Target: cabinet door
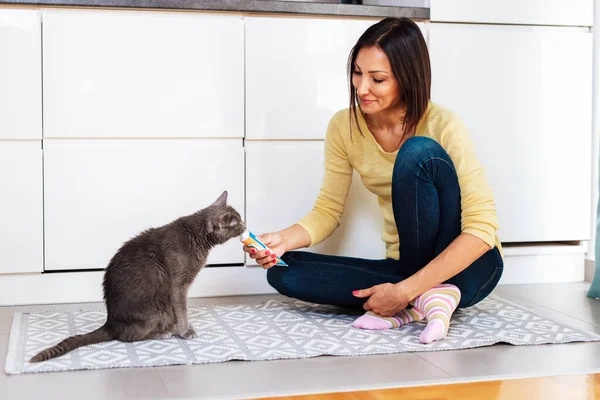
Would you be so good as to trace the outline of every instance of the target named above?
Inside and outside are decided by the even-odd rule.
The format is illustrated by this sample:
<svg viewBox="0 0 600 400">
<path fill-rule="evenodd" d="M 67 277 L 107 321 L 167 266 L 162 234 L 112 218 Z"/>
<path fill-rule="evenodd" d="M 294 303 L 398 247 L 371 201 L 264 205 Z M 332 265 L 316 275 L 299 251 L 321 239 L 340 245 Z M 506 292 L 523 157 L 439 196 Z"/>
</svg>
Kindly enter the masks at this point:
<svg viewBox="0 0 600 400">
<path fill-rule="evenodd" d="M 258 234 L 279 230 L 289 227 L 311 210 L 319 192 L 324 169 L 323 153 L 324 149 L 322 141 L 291 141 L 287 142 L 246 142 L 246 164 L 247 168 L 246 189 L 247 228 Z M 355 174 L 344 214 L 340 226 L 332 236 L 317 246 L 306 250 L 329 254 L 367 258 L 385 258 L 385 244 L 381 239 L 383 219 L 375 196 L 364 188 L 359 176 Z M 255 265 L 254 260 L 247 258 L 247 263 Z"/>
<path fill-rule="evenodd" d="M 593 0 L 529 0 L 525 2 L 521 0 L 431 0 L 431 21 L 438 22 L 502 23 L 507 24 L 593 26 Z"/>
<path fill-rule="evenodd" d="M 184 215 L 188 215 L 211 204 L 226 189 L 229 193 L 229 203 L 243 215 L 244 160 L 242 140 L 47 140 L 44 145 L 45 185 L 45 200 L 46 270 L 103 269 L 114 254 L 123 243 L 147 228 L 160 226 Z M 208 260 L 209 264 L 222 264 L 243 263 L 244 259 L 239 240 L 233 240 L 214 248 Z"/>
<path fill-rule="evenodd" d="M 500 238 L 506 242 L 526 242 L 588 239 L 590 234 L 591 160 L 592 37 L 585 30 L 558 28 L 431 24 L 430 41 L 432 64 L 432 100 L 454 110 L 468 127 L 495 195 L 500 225 Z"/>
<path fill-rule="evenodd" d="M 0 200 L 0 274 L 7 273 L 43 272 L 43 244 L 42 157 L 41 142 L 37 141 L 0 141 L 0 185 L 2 192 Z"/>
<path fill-rule="evenodd" d="M 115 11 L 76 11 L 50 10 L 43 13 L 44 51 L 44 109 L 45 137 L 203 137 L 208 138 L 243 137 L 244 93 L 244 29 L 242 15 L 206 15 L 195 13 L 174 13 Z"/>
<path fill-rule="evenodd" d="M 15 10 L 0 10 L 0 139 L 42 139 L 42 123 L 41 42 L 41 20 L 39 12 L 35 11 Z"/>
<path fill-rule="evenodd" d="M 347 61 L 351 49 L 367 28 L 376 23 L 377 19 L 357 20 L 310 18 L 247 18 L 246 26 L 246 137 L 250 139 L 323 139 L 329 119 L 338 110 L 348 107 L 349 97 L 347 70 Z M 419 23 L 424 32 L 426 24 Z"/>
</svg>

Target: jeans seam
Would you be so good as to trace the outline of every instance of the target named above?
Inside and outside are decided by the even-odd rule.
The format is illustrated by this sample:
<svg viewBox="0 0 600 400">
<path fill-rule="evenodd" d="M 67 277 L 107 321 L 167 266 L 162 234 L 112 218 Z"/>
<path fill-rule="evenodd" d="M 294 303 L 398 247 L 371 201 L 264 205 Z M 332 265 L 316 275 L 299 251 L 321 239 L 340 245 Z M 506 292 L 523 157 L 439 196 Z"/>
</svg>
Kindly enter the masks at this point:
<svg viewBox="0 0 600 400">
<path fill-rule="evenodd" d="M 422 161 L 419 165 L 420 168 L 422 168 L 425 163 L 432 160 L 439 160 L 445 163 L 446 164 L 456 173 L 456 170 L 453 165 L 443 158 L 437 156 L 433 156 L 431 157 L 426 159 Z"/>
<path fill-rule="evenodd" d="M 374 271 L 369 269 L 365 269 L 356 266 L 339 263 L 319 261 L 305 260 L 299 260 L 299 262 L 310 264 L 317 264 L 333 266 L 341 267 L 370 274 L 376 276 L 386 277 L 393 278 L 400 278 L 400 276 L 389 274 L 384 272 L 380 273 L 379 271 Z"/>
<path fill-rule="evenodd" d="M 420 174 L 422 170 L 425 163 L 433 160 L 439 160 L 445 163 L 456 173 L 456 171 L 452 164 L 451 164 L 446 160 L 440 157 L 433 156 L 424 160 L 419 163 L 419 168 L 417 173 L 417 177 L 415 186 L 415 202 L 416 200 L 415 208 L 417 216 L 416 221 L 416 246 L 418 250 L 420 247 L 420 239 L 419 241 L 420 236 L 419 231 L 419 217 L 418 219 L 419 212 L 418 189 Z"/>
<path fill-rule="evenodd" d="M 422 165 L 420 165 L 419 170 L 417 174 L 417 177 L 415 187 L 415 197 L 416 201 L 415 205 L 416 219 L 415 217 L 416 223 L 416 245 L 417 253 L 420 248 L 420 244 L 419 225 L 419 211 L 418 190 L 420 173 L 422 169 Z"/>
</svg>

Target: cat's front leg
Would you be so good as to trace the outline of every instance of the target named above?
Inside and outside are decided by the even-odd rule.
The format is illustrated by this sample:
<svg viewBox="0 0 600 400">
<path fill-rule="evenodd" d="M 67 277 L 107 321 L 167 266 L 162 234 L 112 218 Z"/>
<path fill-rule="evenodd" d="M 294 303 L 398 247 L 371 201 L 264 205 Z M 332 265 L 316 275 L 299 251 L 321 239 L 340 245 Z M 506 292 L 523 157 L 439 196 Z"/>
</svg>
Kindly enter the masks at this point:
<svg viewBox="0 0 600 400">
<path fill-rule="evenodd" d="M 192 339 L 197 337 L 197 334 L 192 326 L 188 323 L 187 310 L 183 310 L 178 312 L 176 330 L 178 331 L 175 333 L 184 339 Z"/>
<path fill-rule="evenodd" d="M 182 324 L 178 327 L 179 335 L 181 337 L 184 339 L 193 339 L 198 337 L 197 333 L 196 332 L 193 327 L 189 324 L 187 316 L 187 309 L 186 309 L 181 313 L 184 315 Z"/>
<path fill-rule="evenodd" d="M 175 301 L 174 307 L 176 319 L 176 330 L 175 334 L 179 335 L 182 339 L 192 339 L 198 337 L 197 333 L 195 331 L 188 321 L 187 298 L 187 290 L 179 289 Z"/>
</svg>

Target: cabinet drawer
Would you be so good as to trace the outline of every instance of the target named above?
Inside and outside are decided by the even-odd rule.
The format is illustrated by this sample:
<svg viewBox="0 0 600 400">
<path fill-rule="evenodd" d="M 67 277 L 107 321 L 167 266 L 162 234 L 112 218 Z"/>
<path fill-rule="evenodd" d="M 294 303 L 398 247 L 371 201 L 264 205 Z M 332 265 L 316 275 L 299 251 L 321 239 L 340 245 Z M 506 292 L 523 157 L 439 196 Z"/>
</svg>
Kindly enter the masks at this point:
<svg viewBox="0 0 600 400">
<path fill-rule="evenodd" d="M 37 141 L 0 141 L 0 186 L 1 190 L 0 203 L 0 274 L 7 273 L 19 273 L 42 272 L 43 268 L 43 227 L 42 176 L 42 156 L 41 143 Z"/>
<path fill-rule="evenodd" d="M 244 160 L 242 140 L 46 140 L 44 145 L 45 183 L 45 200 L 46 270 L 97 269 L 106 267 L 110 259 L 123 243 L 147 228 L 159 226 L 208 206 L 226 189 L 229 193 L 228 202 L 244 216 Z M 224 264 L 243 263 L 243 253 L 239 240 L 233 240 L 214 248 L 207 261 L 212 264 Z"/>
<path fill-rule="evenodd" d="M 244 133 L 244 29 L 241 15 L 207 15 L 195 13 L 161 13 L 155 12 L 50 10 L 43 13 L 44 53 L 44 137 L 62 138 L 81 137 L 97 138 L 164 137 L 242 138 Z"/>
<path fill-rule="evenodd" d="M 592 36 L 586 30 L 567 28 L 431 24 L 430 46 L 432 59 L 432 100 L 454 110 L 468 127 L 495 195 L 500 226 L 499 237 L 506 242 L 585 240 L 590 237 L 591 163 Z"/>
<path fill-rule="evenodd" d="M 505 0 L 501 1 L 495 0 L 431 0 L 431 22 L 438 22 L 496 23 L 503 24 L 546 25 L 593 26 L 593 0 Z"/>
<path fill-rule="evenodd" d="M 36 11 L 0 9 L 0 139 L 42 139 L 42 107 L 41 30 L 41 20 L 40 13 Z"/>
</svg>

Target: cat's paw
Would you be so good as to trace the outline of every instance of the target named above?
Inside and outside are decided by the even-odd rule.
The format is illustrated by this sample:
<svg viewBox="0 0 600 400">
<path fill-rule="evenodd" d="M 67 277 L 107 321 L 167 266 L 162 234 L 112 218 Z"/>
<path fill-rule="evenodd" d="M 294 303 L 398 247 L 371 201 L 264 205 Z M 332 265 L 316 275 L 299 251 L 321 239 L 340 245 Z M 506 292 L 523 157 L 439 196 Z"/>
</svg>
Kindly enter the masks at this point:
<svg viewBox="0 0 600 400">
<path fill-rule="evenodd" d="M 194 329 L 190 327 L 188 330 L 182 333 L 180 333 L 180 335 L 182 338 L 187 340 L 197 338 L 198 336 Z"/>
<path fill-rule="evenodd" d="M 168 339 L 172 338 L 173 334 L 172 332 L 167 332 L 160 334 L 155 338 L 160 339 Z"/>
</svg>

